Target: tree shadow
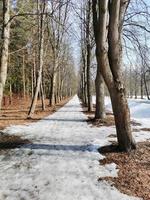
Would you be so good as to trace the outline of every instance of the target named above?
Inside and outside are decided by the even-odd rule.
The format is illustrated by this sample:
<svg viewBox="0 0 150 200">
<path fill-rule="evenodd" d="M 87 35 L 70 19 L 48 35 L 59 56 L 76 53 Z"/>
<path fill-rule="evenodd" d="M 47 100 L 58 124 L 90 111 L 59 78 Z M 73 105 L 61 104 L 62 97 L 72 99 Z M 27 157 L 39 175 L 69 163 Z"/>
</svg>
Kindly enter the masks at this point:
<svg viewBox="0 0 150 200">
<path fill-rule="evenodd" d="M 41 120 L 48 121 L 52 121 L 65 122 L 86 122 L 86 119 L 72 119 L 68 118 L 70 119 L 66 118 L 61 118 L 63 119 L 59 118 L 45 118 Z"/>
<path fill-rule="evenodd" d="M 101 154 L 114 153 L 122 152 L 121 151 L 119 148 L 118 144 L 114 142 L 114 144 L 109 145 L 98 148 L 98 152 Z"/>
<path fill-rule="evenodd" d="M 98 149 L 96 145 L 89 144 L 83 145 L 71 145 L 55 144 L 26 144 L 19 147 L 21 148 L 28 149 L 47 150 L 52 151 L 50 150 L 55 151 L 66 151 L 81 152 L 97 152 L 97 148 Z"/>
</svg>

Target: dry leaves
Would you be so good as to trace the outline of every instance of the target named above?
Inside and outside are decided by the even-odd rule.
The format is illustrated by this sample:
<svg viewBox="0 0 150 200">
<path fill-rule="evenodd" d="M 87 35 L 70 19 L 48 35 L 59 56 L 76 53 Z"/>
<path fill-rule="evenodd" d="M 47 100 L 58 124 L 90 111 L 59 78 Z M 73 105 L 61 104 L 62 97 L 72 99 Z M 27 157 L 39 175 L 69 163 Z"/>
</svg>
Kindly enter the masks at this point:
<svg viewBox="0 0 150 200">
<path fill-rule="evenodd" d="M 148 142 L 143 142 L 138 144 L 137 146 L 137 150 L 132 152 L 130 153 L 132 154 L 117 152 L 116 149 L 112 149 L 112 152 L 104 151 L 104 148 L 103 150 L 103 154 L 107 157 L 103 160 L 99 163 L 104 165 L 112 162 L 116 163 L 119 169 L 118 177 L 112 178 L 113 177 L 101 178 L 98 180 L 105 180 L 113 182 L 115 186 L 116 187 L 122 192 L 126 194 L 143 198 L 145 200 L 150 200 L 150 142 L 146 141 Z"/>
</svg>

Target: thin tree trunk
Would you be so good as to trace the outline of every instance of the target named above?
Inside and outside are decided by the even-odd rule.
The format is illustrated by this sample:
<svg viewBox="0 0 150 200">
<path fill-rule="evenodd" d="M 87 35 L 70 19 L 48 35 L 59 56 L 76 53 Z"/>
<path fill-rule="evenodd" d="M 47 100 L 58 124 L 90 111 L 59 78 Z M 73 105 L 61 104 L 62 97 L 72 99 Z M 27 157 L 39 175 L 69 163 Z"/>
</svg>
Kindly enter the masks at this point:
<svg viewBox="0 0 150 200">
<path fill-rule="evenodd" d="M 7 76 L 8 59 L 9 44 L 10 32 L 10 21 L 9 23 L 10 15 L 10 0 L 3 0 L 3 19 L 2 36 L 2 45 L 0 61 L 0 111 L 2 107 L 3 93 Z"/>
<path fill-rule="evenodd" d="M 45 15 L 41 14 L 40 17 L 40 19 L 38 19 L 39 23 L 39 45 L 38 50 L 39 54 L 38 56 L 38 60 L 39 64 L 38 62 L 39 68 L 38 75 L 36 85 L 35 91 L 32 101 L 28 115 L 28 118 L 31 118 L 35 111 L 35 109 L 37 102 L 38 95 L 40 90 L 40 86 L 42 77 L 43 63 L 43 56 L 44 48 L 43 50 L 44 42 L 44 23 Z M 43 9 L 42 13 L 44 13 L 46 4 L 46 3 L 44 0 Z M 38 13 L 39 11 L 39 1 L 38 3 Z"/>
<path fill-rule="evenodd" d="M 86 107 L 88 102 L 87 95 L 87 82 L 86 73 L 87 75 L 86 70 L 87 70 L 85 66 L 84 68 L 84 72 L 83 76 L 84 84 L 84 103 Z"/>
<path fill-rule="evenodd" d="M 26 95 L 26 88 L 25 75 L 25 57 L 23 54 L 23 58 L 21 59 L 23 59 L 22 64 L 22 73 L 23 87 L 23 96 L 25 99 Z"/>
<path fill-rule="evenodd" d="M 86 41 L 87 45 L 86 43 L 87 49 L 87 81 L 86 79 L 87 85 L 87 95 L 88 105 L 87 103 L 88 107 L 88 111 L 92 111 L 93 110 L 92 97 L 91 79 L 91 74 L 90 70 L 91 66 L 91 51 L 90 36 L 90 23 L 91 19 L 90 21 L 91 17 L 91 0 L 89 0 L 88 3 L 87 8 L 87 12 L 86 27 Z"/>
<path fill-rule="evenodd" d="M 146 81 L 146 71 L 144 74 L 144 81 L 145 89 L 148 101 L 149 100 L 150 100 L 148 88 Z"/>
<path fill-rule="evenodd" d="M 141 99 L 143 99 L 143 74 L 141 72 L 141 79 L 140 88 L 141 90 L 140 89 L 141 93 Z"/>
<path fill-rule="evenodd" d="M 9 89 L 9 103 L 11 106 L 12 102 L 12 86 L 10 82 Z"/>
<path fill-rule="evenodd" d="M 33 72 L 34 74 L 33 69 L 31 69 L 31 95 L 33 99 L 34 91 L 34 77 Z"/>
<path fill-rule="evenodd" d="M 56 81 L 57 75 L 55 71 L 52 76 L 51 82 L 51 86 L 50 97 L 50 106 L 54 106 L 55 104 L 55 99 L 56 85 Z"/>
<path fill-rule="evenodd" d="M 135 79 L 135 93 L 134 94 L 136 100 L 137 98 L 137 75 L 134 76 L 136 76 Z"/>
<path fill-rule="evenodd" d="M 41 98 L 42 104 L 42 110 L 45 111 L 45 103 L 44 92 L 42 82 L 40 85 Z"/>
</svg>

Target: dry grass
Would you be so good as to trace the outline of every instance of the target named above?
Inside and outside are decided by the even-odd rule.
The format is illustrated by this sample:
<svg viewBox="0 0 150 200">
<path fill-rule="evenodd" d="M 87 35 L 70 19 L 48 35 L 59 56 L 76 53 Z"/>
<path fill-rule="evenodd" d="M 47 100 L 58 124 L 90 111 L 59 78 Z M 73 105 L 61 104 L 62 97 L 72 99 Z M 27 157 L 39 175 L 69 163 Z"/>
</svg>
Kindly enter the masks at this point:
<svg viewBox="0 0 150 200">
<path fill-rule="evenodd" d="M 117 150 L 117 146 L 116 145 L 112 145 L 108 147 L 104 147 L 99 151 L 107 157 L 101 161 L 99 163 L 104 165 L 112 162 L 116 163 L 119 169 L 118 177 L 113 178 L 111 177 L 100 178 L 99 180 L 105 180 L 113 182 L 115 186 L 116 187 L 122 192 L 126 194 L 143 198 L 145 200 L 150 200 L 150 156 L 149 158 L 150 152 L 150 142 L 146 141 L 148 142 L 143 142 L 138 144 L 137 146 L 137 150 L 132 152 L 130 153 L 132 154 L 118 152 Z"/>
</svg>

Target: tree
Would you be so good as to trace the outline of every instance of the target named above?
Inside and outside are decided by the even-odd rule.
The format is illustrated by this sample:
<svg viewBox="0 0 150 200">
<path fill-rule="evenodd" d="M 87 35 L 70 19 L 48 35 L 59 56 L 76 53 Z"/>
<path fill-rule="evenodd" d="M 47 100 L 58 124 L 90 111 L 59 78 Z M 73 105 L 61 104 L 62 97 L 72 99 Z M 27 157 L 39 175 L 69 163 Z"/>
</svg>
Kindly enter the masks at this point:
<svg viewBox="0 0 150 200">
<path fill-rule="evenodd" d="M 44 48 L 44 24 L 45 16 L 44 14 L 47 6 L 46 4 L 46 0 L 41 4 L 40 4 L 38 0 L 37 1 L 37 6 L 38 12 L 41 12 L 42 14 L 38 16 L 38 65 L 39 65 L 37 81 L 36 82 L 36 86 L 34 96 L 33 95 L 31 106 L 28 114 L 28 118 L 31 118 L 35 110 L 35 108 L 37 101 L 38 95 L 41 89 L 42 94 L 43 94 L 42 81 L 43 62 Z M 44 108 L 44 100 L 42 96 L 42 100 L 43 110 Z M 40 9 L 42 10 L 39 10 Z"/>
<path fill-rule="evenodd" d="M 7 75 L 8 59 L 9 48 L 10 32 L 10 22 L 9 24 L 10 16 L 10 1 L 8 0 L 3 0 L 3 18 L 2 35 L 2 43 L 0 57 L 0 109 L 1 111 L 3 97 L 3 93 L 6 81 Z"/>
<path fill-rule="evenodd" d="M 97 65 L 97 70 L 95 82 L 96 98 L 96 102 L 95 115 L 95 119 L 104 119 L 106 115 L 105 110 L 105 88 L 103 76 L 101 74 L 100 69 L 99 62 L 97 63 L 98 67 Z"/>
<path fill-rule="evenodd" d="M 119 149 L 125 151 L 130 151 L 136 147 L 135 143 L 133 139 L 131 131 L 130 118 L 130 113 L 126 97 L 125 88 L 122 77 L 122 47 L 121 43 L 122 35 L 122 29 L 124 18 L 129 2 L 124 0 L 116 0 L 112 1 L 106 0 L 102 1 L 92 0 L 93 10 L 93 22 L 95 33 L 96 49 L 96 53 L 97 61 L 100 67 L 100 72 L 102 75 L 109 91 L 115 120 L 118 142 Z"/>
<path fill-rule="evenodd" d="M 91 0 L 88 0 L 87 4 L 86 15 L 86 44 L 87 60 L 86 58 L 87 64 L 86 62 L 87 66 L 87 93 L 88 107 L 88 111 L 92 111 L 93 109 L 92 96 L 91 79 L 91 57 L 92 45 L 90 34 L 91 36 L 91 29 L 90 31 L 91 25 Z"/>
<path fill-rule="evenodd" d="M 47 24 L 48 32 L 48 37 L 50 45 L 51 45 L 52 61 L 51 80 L 51 86 L 49 98 L 49 102 L 50 106 L 54 106 L 57 101 L 59 98 L 58 99 L 57 86 L 57 82 L 59 78 L 59 66 L 61 62 L 61 52 L 63 52 L 63 43 L 65 39 L 65 36 L 67 32 L 66 30 L 68 29 L 67 25 L 68 17 L 69 5 L 69 1 L 65 0 L 59 2 L 51 1 L 50 6 L 51 11 L 53 14 L 55 9 L 55 15 L 51 18 L 49 20 Z"/>
</svg>

